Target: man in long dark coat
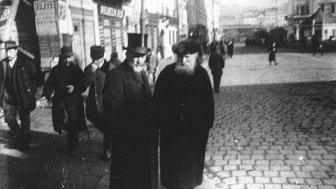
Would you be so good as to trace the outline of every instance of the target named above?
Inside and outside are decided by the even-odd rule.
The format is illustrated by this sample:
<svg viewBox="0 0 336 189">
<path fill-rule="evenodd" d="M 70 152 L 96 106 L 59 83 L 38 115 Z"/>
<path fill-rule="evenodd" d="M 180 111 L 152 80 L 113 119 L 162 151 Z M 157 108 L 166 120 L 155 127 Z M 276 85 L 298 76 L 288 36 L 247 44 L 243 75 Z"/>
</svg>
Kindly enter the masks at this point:
<svg viewBox="0 0 336 189">
<path fill-rule="evenodd" d="M 49 76 L 44 86 L 42 97 L 39 101 L 39 107 L 44 107 L 51 98 L 51 94 L 54 92 L 52 99 L 52 118 L 54 130 L 60 134 L 61 134 L 64 128 L 68 133 L 68 150 L 67 152 L 68 156 L 74 156 L 76 147 L 78 142 L 78 133 L 87 130 L 84 114 L 84 104 L 82 94 L 86 90 L 85 85 L 84 74 L 79 65 L 73 63 L 74 57 L 71 47 L 63 46 L 61 49 L 61 53 L 59 58 L 59 62 L 56 66 L 52 68 Z"/>
<path fill-rule="evenodd" d="M 108 71 L 115 67 L 115 66 L 110 63 L 104 59 L 104 47 L 98 46 L 92 46 L 90 49 L 90 54 L 93 62 L 87 66 L 84 70 L 86 85 L 89 89 L 88 97 L 86 100 L 86 113 L 87 119 L 91 121 L 98 129 L 104 133 L 103 142 L 104 147 L 103 148 L 103 160 L 106 161 L 111 158 L 111 154 L 110 150 L 111 146 L 111 140 L 109 135 L 105 132 L 107 125 L 105 115 L 103 109 L 103 91 L 105 80 L 106 75 Z"/>
<path fill-rule="evenodd" d="M 214 90 L 217 93 L 219 93 L 219 88 L 221 80 L 221 77 L 223 73 L 223 69 L 225 64 L 223 56 L 219 44 L 215 46 L 214 51 L 215 52 L 211 52 L 209 59 L 209 67 L 213 76 Z"/>
<path fill-rule="evenodd" d="M 18 54 L 18 47 L 14 41 L 5 42 L 6 57 L 0 63 L 0 82 L 1 86 L 0 101 L 0 109 L 3 108 L 4 112 L 5 121 L 8 125 L 11 131 L 13 137 L 15 141 L 15 148 L 22 150 L 27 150 L 30 145 L 30 113 L 36 106 L 35 94 L 36 90 L 36 85 L 37 71 L 34 64 L 21 54 Z M 22 124 L 19 125 L 16 118 L 18 112 Z"/>
<path fill-rule="evenodd" d="M 147 35 L 128 33 L 128 45 L 126 54 L 126 58 L 122 64 L 108 72 L 105 81 L 105 87 L 103 93 L 103 101 L 104 109 L 108 123 L 107 132 L 111 135 L 112 141 L 111 153 L 112 151 L 110 177 L 110 189 L 155 189 L 157 184 L 157 166 L 155 166 L 156 160 L 151 158 L 157 154 L 157 140 L 154 135 L 153 125 L 151 122 L 151 100 L 152 96 L 147 76 L 143 68 L 146 57 L 146 45 Z"/>
<path fill-rule="evenodd" d="M 205 153 L 209 130 L 213 126 L 214 114 L 214 102 L 211 84 L 209 77 L 205 69 L 201 67 L 198 61 L 201 51 L 199 44 L 190 40 L 186 40 L 179 43 L 175 48 L 178 57 L 178 61 L 166 67 L 160 74 L 157 81 L 154 92 L 154 116 L 155 122 L 160 131 L 160 164 L 161 184 L 169 189 L 192 188 L 202 183 Z"/>
</svg>

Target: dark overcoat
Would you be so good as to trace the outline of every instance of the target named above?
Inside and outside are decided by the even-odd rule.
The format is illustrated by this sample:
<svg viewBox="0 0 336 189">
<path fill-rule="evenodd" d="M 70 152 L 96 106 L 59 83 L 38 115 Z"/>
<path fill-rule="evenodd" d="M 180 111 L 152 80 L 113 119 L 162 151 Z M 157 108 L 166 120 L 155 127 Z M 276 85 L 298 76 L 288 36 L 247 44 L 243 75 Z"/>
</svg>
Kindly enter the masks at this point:
<svg viewBox="0 0 336 189">
<path fill-rule="evenodd" d="M 218 52 L 214 52 L 210 54 L 209 61 L 209 68 L 210 68 L 212 73 L 222 73 L 222 69 L 223 69 L 225 65 L 225 61 L 222 54 L 216 53 Z"/>
<path fill-rule="evenodd" d="M 111 135 L 112 143 L 111 153 L 113 154 L 111 159 L 110 188 L 129 189 L 149 189 L 153 188 L 151 181 L 156 181 L 152 177 L 158 174 L 151 168 L 152 164 L 151 160 L 155 163 L 155 159 L 150 159 L 152 155 L 158 154 L 155 147 L 158 142 L 154 134 L 153 125 L 151 122 L 151 92 L 145 71 L 138 73 L 134 72 L 132 67 L 125 60 L 121 65 L 108 72 L 105 81 L 105 87 L 103 93 L 103 101 L 104 109 L 108 122 L 107 132 Z"/>
<path fill-rule="evenodd" d="M 103 109 L 103 91 L 106 75 L 109 70 L 114 66 L 105 60 L 102 66 L 103 67 L 97 68 L 93 73 L 92 68 L 92 63 L 87 66 L 84 70 L 85 80 L 87 88 L 89 86 L 89 90 L 88 97 L 86 100 L 86 115 L 87 119 L 93 123 L 98 129 L 104 132 L 105 129 L 104 126 L 105 117 Z"/>
<path fill-rule="evenodd" d="M 69 131 L 80 132 L 87 129 L 85 120 L 84 111 L 84 105 L 83 98 L 81 93 L 85 91 L 85 85 L 84 74 L 78 65 L 71 64 L 68 66 L 59 63 L 59 64 L 52 68 L 48 78 L 45 83 L 42 96 L 46 97 L 49 101 L 53 92 L 52 103 L 52 119 L 55 132 L 61 133 L 63 128 Z M 74 85 L 74 90 L 72 93 L 68 93 L 67 85 Z M 67 112 L 68 118 L 68 124 L 64 124 L 65 116 Z"/>
<path fill-rule="evenodd" d="M 35 66 L 32 61 L 31 61 L 26 58 L 21 54 L 18 54 L 16 61 L 13 68 L 13 88 L 17 105 L 18 106 L 25 109 L 31 110 L 35 109 L 36 105 L 36 102 L 35 95 L 37 87 L 36 83 L 37 71 Z M 2 60 L 1 59 L 0 68 L 0 84 L 2 84 L 5 76 L 4 73 L 4 69 L 3 64 L 8 64 L 9 60 L 6 58 Z M 2 105 L 2 100 L 0 101 L 1 105 Z M 3 93 L 1 92 L 1 94 L 5 94 Z"/>
<path fill-rule="evenodd" d="M 154 92 L 154 113 L 156 124 L 160 130 L 160 164 L 161 182 L 164 186 L 174 188 L 191 188 L 201 184 L 203 177 L 204 159 L 209 129 L 213 126 L 214 114 L 214 102 L 210 80 L 208 75 L 204 68 L 200 66 L 195 68 L 194 75 L 188 76 L 175 73 L 174 69 L 176 64 L 171 64 L 164 69 L 160 74 L 157 81 Z"/>
</svg>

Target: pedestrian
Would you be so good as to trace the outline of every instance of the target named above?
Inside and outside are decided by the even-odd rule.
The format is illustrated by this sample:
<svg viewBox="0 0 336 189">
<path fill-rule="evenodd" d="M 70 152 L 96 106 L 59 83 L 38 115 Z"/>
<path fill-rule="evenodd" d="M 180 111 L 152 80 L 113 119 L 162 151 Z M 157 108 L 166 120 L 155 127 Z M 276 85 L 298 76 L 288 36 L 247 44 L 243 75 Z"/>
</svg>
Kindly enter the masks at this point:
<svg viewBox="0 0 336 189">
<path fill-rule="evenodd" d="M 227 44 L 228 48 L 228 55 L 231 59 L 232 58 L 234 49 L 234 41 L 231 39 L 230 39 Z"/>
<path fill-rule="evenodd" d="M 276 43 L 274 42 L 272 42 L 269 47 L 267 51 L 268 53 L 269 51 L 269 65 L 273 64 L 272 63 L 273 61 L 275 65 L 277 65 L 276 58 L 276 54 L 277 50 Z"/>
<path fill-rule="evenodd" d="M 322 57 L 323 55 L 323 44 L 321 39 L 322 38 L 318 37 L 315 33 L 312 38 L 313 47 L 314 49 L 313 56 L 315 56 L 316 52 L 319 51 L 320 51 Z"/>
<path fill-rule="evenodd" d="M 86 101 L 86 116 L 88 120 L 92 122 L 95 126 L 97 128 L 104 134 L 103 139 L 103 160 L 108 161 L 111 157 L 111 142 L 110 135 L 106 134 L 106 129 L 107 125 L 105 115 L 103 109 L 103 91 L 105 80 L 106 75 L 109 70 L 115 68 L 115 65 L 109 62 L 104 59 L 104 51 L 105 51 L 104 47 L 98 46 L 91 46 L 90 50 L 90 54 L 93 62 L 87 66 L 84 70 L 85 79 L 86 87 L 89 87 L 88 99 L 87 97 Z M 114 55 L 110 57 L 114 57 Z M 116 59 L 112 59 L 115 61 Z"/>
<path fill-rule="evenodd" d="M 159 60 L 155 52 L 154 52 L 150 49 L 148 49 L 147 54 L 148 59 L 147 72 L 150 85 L 154 85 L 155 83 L 156 77 L 156 73 L 158 69 L 159 61 Z"/>
<path fill-rule="evenodd" d="M 202 183 L 205 153 L 209 130 L 213 126 L 214 114 L 214 102 L 211 84 L 206 70 L 200 66 L 201 49 L 198 43 L 188 39 L 178 43 L 175 51 L 178 57 L 178 61 L 165 67 L 158 77 L 155 87 L 153 101 L 153 107 L 155 123 L 159 129 L 160 137 L 160 169 L 161 183 L 168 189 L 193 188 Z"/>
<path fill-rule="evenodd" d="M 68 156 L 74 156 L 78 141 L 78 133 L 87 129 L 84 113 L 84 104 L 82 94 L 85 90 L 85 81 L 84 74 L 80 67 L 74 61 L 74 54 L 71 47 L 63 46 L 61 49 L 61 53 L 59 57 L 59 61 L 57 65 L 51 69 L 50 74 L 44 86 L 42 96 L 39 100 L 39 107 L 44 108 L 51 98 L 53 92 L 52 103 L 52 118 L 54 130 L 60 134 L 65 130 L 68 132 L 68 147 L 67 152 Z"/>
<path fill-rule="evenodd" d="M 222 54 L 220 45 L 219 44 L 215 46 L 215 51 L 210 54 L 209 61 L 209 67 L 213 76 L 214 90 L 217 93 L 219 93 L 219 88 L 221 80 L 221 77 L 223 73 L 223 71 L 222 71 L 225 65 L 225 61 Z"/>
<path fill-rule="evenodd" d="M 109 61 L 111 65 L 113 68 L 116 67 L 121 64 L 121 62 L 118 58 L 118 53 L 116 52 L 112 52 L 111 55 L 110 61 Z"/>
<path fill-rule="evenodd" d="M 140 34 L 128 33 L 128 45 L 126 48 L 126 59 L 117 68 L 113 69 L 106 74 L 105 87 L 103 93 L 103 100 L 104 110 L 108 121 L 107 132 L 111 135 L 112 141 L 111 153 L 112 151 L 110 175 L 110 188 L 127 189 L 157 189 L 157 151 L 158 135 L 153 135 L 156 133 L 153 127 L 151 115 L 151 103 L 152 95 L 147 76 L 143 68 L 146 55 L 147 34 Z"/>
<path fill-rule="evenodd" d="M 35 109 L 36 105 L 35 95 L 37 87 L 36 82 L 37 70 L 32 61 L 20 53 L 18 55 L 18 45 L 13 41 L 6 41 L 5 44 L 6 57 L 1 61 L 0 70 L 0 81 L 1 85 L 0 106 L 4 113 L 5 121 L 10 129 L 11 135 L 14 140 L 14 148 L 21 150 L 28 150 L 30 146 L 30 112 Z M 20 120 L 20 126 L 18 123 L 16 117 L 18 112 Z"/>
</svg>

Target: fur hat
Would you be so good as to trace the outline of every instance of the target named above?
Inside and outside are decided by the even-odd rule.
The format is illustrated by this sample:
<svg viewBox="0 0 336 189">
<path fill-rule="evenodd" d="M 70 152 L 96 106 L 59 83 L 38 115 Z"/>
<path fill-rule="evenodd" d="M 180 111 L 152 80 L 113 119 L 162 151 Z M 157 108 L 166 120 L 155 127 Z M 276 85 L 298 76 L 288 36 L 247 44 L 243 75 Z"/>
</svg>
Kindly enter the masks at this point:
<svg viewBox="0 0 336 189">
<path fill-rule="evenodd" d="M 201 45 L 195 41 L 190 39 L 186 39 L 186 40 L 181 41 L 178 43 L 173 45 L 172 48 L 173 53 L 177 54 L 178 57 L 182 57 L 187 54 L 200 53 L 201 55 Z"/>
<path fill-rule="evenodd" d="M 99 46 L 93 45 L 95 46 L 91 46 L 90 49 L 90 55 L 93 61 L 96 60 L 100 59 L 100 58 L 104 57 L 104 53 L 105 51 L 104 47 L 100 46 Z"/>
</svg>

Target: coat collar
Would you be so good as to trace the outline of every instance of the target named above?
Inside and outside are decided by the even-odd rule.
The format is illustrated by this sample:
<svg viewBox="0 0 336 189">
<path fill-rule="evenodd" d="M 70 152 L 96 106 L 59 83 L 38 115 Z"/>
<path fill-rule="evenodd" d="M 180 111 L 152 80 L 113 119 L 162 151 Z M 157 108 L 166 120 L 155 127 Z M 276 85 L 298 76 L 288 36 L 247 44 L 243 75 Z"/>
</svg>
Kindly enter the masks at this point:
<svg viewBox="0 0 336 189">
<path fill-rule="evenodd" d="M 139 74 L 134 71 L 132 66 L 130 66 L 126 58 L 120 66 L 128 72 L 131 73 L 132 77 L 141 84 L 143 84 L 144 83 L 142 75 L 144 73 L 140 72 Z"/>
</svg>

